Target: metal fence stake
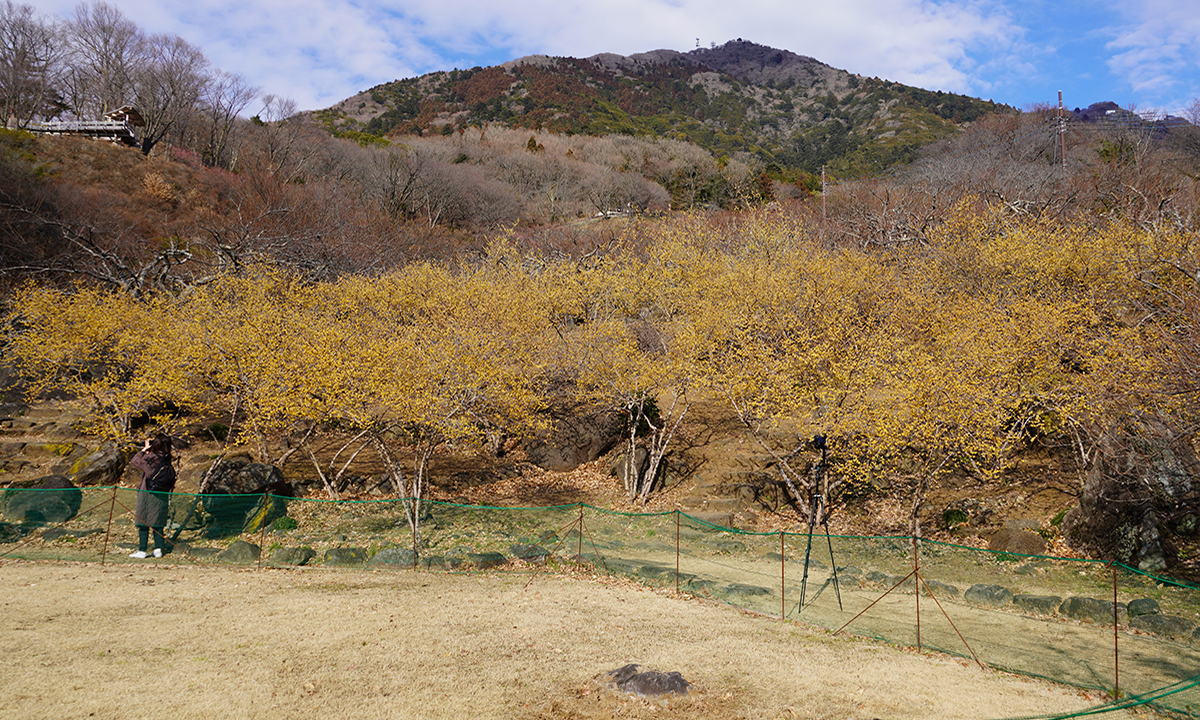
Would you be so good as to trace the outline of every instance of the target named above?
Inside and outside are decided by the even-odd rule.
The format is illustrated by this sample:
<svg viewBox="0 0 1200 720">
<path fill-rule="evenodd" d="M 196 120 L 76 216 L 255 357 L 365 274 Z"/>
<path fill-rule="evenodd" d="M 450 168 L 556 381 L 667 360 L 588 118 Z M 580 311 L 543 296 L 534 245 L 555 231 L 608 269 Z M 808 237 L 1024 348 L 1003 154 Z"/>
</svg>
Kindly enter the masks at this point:
<svg viewBox="0 0 1200 720">
<path fill-rule="evenodd" d="M 919 570 L 919 542 L 917 536 L 913 535 L 914 564 L 914 568 L 913 572 L 916 603 L 916 636 L 918 653 L 922 651 L 921 632 L 920 599 L 920 588 L 921 580 Z"/>
<path fill-rule="evenodd" d="M 111 526 L 115 510 L 116 498 L 118 486 L 114 484 L 108 521 L 106 529 L 104 547 L 102 553 L 102 559 L 101 564 L 104 565 L 106 561 L 107 551 L 108 546 L 111 535 Z"/>
<path fill-rule="evenodd" d="M 1115 563 L 1110 562 L 1110 566 L 1112 570 L 1113 584 L 1113 619 L 1114 641 L 1114 700 L 1120 700 L 1119 679 L 1119 644 L 1118 621 L 1117 588 L 1118 581 L 1117 574 L 1117 568 Z"/>
<path fill-rule="evenodd" d="M 261 571 L 262 567 L 262 557 L 265 550 L 265 544 L 266 520 L 268 516 L 268 512 L 269 496 L 265 491 L 262 497 L 263 506 L 262 511 L 262 522 L 260 532 L 260 549 L 258 561 L 258 570 Z"/>
<path fill-rule="evenodd" d="M 675 586 L 676 594 L 680 594 L 680 536 L 681 512 L 677 509 L 675 512 L 676 536 L 675 557 L 676 564 L 675 571 Z"/>
</svg>

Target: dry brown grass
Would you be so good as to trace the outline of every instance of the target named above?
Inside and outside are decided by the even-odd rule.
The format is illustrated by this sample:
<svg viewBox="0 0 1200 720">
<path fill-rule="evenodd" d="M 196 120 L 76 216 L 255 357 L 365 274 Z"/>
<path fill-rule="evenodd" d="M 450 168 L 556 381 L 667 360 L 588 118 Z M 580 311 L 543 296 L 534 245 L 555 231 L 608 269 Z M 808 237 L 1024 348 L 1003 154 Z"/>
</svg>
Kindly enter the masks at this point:
<svg viewBox="0 0 1200 720">
<path fill-rule="evenodd" d="M 514 574 L 445 575 L 420 572 L 360 572 L 313 569 L 260 571 L 173 565 L 112 566 L 0 562 L 0 580 L 6 588 L 0 636 L 0 716 L 7 718 L 312 718 L 651 718 L 998 718 L 1078 710 L 1100 701 L 1061 687 L 984 670 L 955 658 L 914 652 L 749 615 L 730 608 L 672 596 L 629 583 L 587 576 L 526 576 Z M 678 670 L 694 685 L 691 695 L 664 703 L 613 694 L 599 682 L 602 673 L 630 662 L 665 671 Z"/>
</svg>

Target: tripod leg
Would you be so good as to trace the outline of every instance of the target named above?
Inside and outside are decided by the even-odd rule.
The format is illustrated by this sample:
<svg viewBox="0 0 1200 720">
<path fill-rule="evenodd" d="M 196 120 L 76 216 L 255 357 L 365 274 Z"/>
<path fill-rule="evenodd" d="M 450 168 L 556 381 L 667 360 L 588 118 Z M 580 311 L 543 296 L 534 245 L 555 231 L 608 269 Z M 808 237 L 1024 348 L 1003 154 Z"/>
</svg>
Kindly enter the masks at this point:
<svg viewBox="0 0 1200 720">
<path fill-rule="evenodd" d="M 832 544 L 828 522 L 828 513 L 823 511 L 822 515 L 823 525 L 825 531 L 830 557 L 833 575 L 833 582 L 839 605 L 839 611 L 843 611 L 842 601 L 840 593 L 840 584 L 837 573 L 837 567 L 833 551 Z"/>
<path fill-rule="evenodd" d="M 805 598 L 806 588 L 809 570 L 812 540 L 813 533 L 816 516 L 817 500 L 816 496 L 813 496 L 810 501 L 810 518 L 804 568 L 802 579 L 800 601 L 798 608 L 803 609 Z"/>
</svg>

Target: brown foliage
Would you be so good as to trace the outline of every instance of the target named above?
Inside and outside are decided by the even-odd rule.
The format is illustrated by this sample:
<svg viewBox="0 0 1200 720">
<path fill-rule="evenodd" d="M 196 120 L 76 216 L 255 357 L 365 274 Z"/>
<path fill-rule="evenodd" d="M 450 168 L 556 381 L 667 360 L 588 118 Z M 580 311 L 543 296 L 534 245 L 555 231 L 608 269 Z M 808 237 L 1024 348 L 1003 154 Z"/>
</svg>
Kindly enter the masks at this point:
<svg viewBox="0 0 1200 720">
<path fill-rule="evenodd" d="M 87 278 L 140 294 L 152 288 L 167 289 L 203 281 L 253 261 L 267 260 L 321 276 L 389 267 L 403 260 L 410 236 L 365 203 L 344 201 L 354 190 L 333 179 L 288 184 L 265 172 L 246 172 L 239 175 L 158 156 L 147 158 L 131 149 L 78 138 L 41 138 L 12 144 L 0 178 L 3 220 L 7 239 L 2 259 L 6 283 L 27 276 Z"/>
<path fill-rule="evenodd" d="M 485 102 L 505 93 L 515 81 L 514 77 L 502 67 L 496 66 L 486 68 L 472 73 L 466 78 L 454 84 L 454 92 L 459 101 L 472 105 L 478 102 Z"/>
</svg>

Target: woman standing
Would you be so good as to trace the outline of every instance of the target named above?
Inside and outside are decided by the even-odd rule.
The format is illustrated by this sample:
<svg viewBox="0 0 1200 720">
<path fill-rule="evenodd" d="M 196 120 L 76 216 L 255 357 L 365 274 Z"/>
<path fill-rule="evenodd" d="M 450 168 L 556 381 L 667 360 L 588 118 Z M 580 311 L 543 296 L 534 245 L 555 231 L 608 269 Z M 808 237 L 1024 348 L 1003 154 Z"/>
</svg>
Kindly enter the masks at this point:
<svg viewBox="0 0 1200 720">
<path fill-rule="evenodd" d="M 163 531 L 166 524 L 168 512 L 168 495 L 174 488 L 176 476 L 172 463 L 170 437 L 159 432 L 153 439 L 147 439 L 143 448 L 130 461 L 130 465 L 142 471 L 143 477 L 139 487 L 134 519 L 139 535 L 138 550 L 129 556 L 135 558 L 146 558 L 150 529 L 154 532 L 154 557 L 160 557 L 168 551 Z"/>
</svg>

